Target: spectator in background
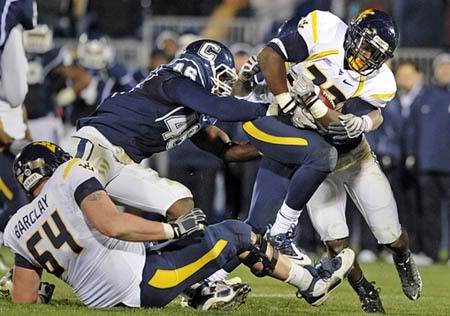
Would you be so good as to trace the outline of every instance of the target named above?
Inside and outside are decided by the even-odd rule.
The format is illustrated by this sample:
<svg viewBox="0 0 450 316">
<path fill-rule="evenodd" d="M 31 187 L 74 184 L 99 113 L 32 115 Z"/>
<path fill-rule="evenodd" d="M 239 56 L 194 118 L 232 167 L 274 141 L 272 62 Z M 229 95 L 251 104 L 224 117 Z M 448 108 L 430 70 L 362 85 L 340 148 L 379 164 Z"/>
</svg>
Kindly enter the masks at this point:
<svg viewBox="0 0 450 316">
<path fill-rule="evenodd" d="M 441 48 L 447 45 L 447 35 L 446 22 L 448 11 L 448 1 L 444 0 L 425 1 L 423 0 L 397 0 L 395 3 L 394 15 L 398 23 L 401 33 L 400 44 L 404 47 L 424 47 L 433 48 L 431 47 Z"/>
<path fill-rule="evenodd" d="M 405 61 L 398 64 L 395 71 L 395 75 L 398 91 L 396 96 L 383 111 L 383 124 L 375 131 L 366 135 L 368 140 L 377 156 L 383 170 L 390 182 L 397 203 L 400 220 L 408 231 L 412 251 L 416 253 L 414 259 L 418 265 L 431 264 L 431 259 L 422 253 L 417 254 L 422 248 L 420 236 L 420 224 L 423 211 L 420 207 L 420 192 L 413 160 L 407 150 L 407 144 L 414 142 L 411 133 L 411 110 L 423 103 L 425 88 L 423 84 L 423 76 L 417 64 L 411 61 Z"/>
<path fill-rule="evenodd" d="M 53 34 L 47 25 L 38 25 L 32 30 L 24 32 L 24 46 L 29 64 L 27 78 L 29 89 L 24 102 L 28 115 L 28 120 L 30 130 L 33 136 L 34 140 L 44 140 L 58 143 L 62 140 L 63 132 L 63 127 L 61 118 L 56 116 L 56 95 L 60 82 L 53 80 L 56 78 L 50 75 L 60 64 L 69 64 L 73 61 L 66 49 L 57 48 L 53 48 Z"/>
<path fill-rule="evenodd" d="M 140 30 L 142 25 L 144 13 L 143 0 L 89 0 L 87 10 L 90 17 L 91 23 L 87 31 L 102 33 L 114 38 L 127 36 L 134 37 L 140 35 Z"/>
<path fill-rule="evenodd" d="M 443 239 L 444 231 L 448 231 L 448 221 L 444 222 L 443 218 L 447 219 L 450 205 L 450 148 L 449 144 L 450 126 L 450 54 L 445 53 L 436 57 L 433 63 L 434 75 L 436 84 L 427 89 L 420 103 L 411 108 L 411 130 L 412 134 L 411 141 L 408 146 L 409 151 L 415 158 L 416 167 L 418 172 L 421 192 L 423 216 L 422 220 L 424 252 L 435 261 L 448 259 L 448 246 Z"/>
<path fill-rule="evenodd" d="M 178 50 L 178 42 L 179 34 L 173 31 L 167 30 L 159 34 L 157 38 L 156 39 L 156 43 L 158 50 L 162 51 L 167 57 L 169 61 L 173 59 L 175 56 Z"/>
</svg>

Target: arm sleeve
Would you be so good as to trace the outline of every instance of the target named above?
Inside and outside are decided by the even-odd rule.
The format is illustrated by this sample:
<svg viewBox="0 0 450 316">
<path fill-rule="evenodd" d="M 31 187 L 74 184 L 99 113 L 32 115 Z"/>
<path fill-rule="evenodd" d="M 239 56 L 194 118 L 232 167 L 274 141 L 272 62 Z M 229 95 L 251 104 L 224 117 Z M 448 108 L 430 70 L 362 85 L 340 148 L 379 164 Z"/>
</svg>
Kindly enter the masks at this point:
<svg viewBox="0 0 450 316">
<path fill-rule="evenodd" d="M 15 254 L 15 266 L 16 266 L 37 271 L 39 272 L 43 269 L 34 265 L 20 254 Z"/>
<path fill-rule="evenodd" d="M 22 42 L 22 34 L 17 25 L 11 31 L 3 49 L 0 62 L 1 69 L 0 92 L 10 106 L 15 107 L 21 106 L 25 98 L 28 88 L 26 75 L 28 66 Z"/>
<path fill-rule="evenodd" d="M 304 61 L 309 55 L 308 49 L 305 41 L 302 36 L 297 32 L 292 32 L 284 36 L 272 39 L 267 45 L 273 49 L 286 61 L 298 63 Z"/>
<path fill-rule="evenodd" d="M 82 201 L 83 201 L 85 197 L 94 192 L 100 191 L 104 189 L 100 182 L 94 177 L 91 177 L 79 185 L 75 190 L 74 196 L 76 203 L 77 203 L 79 207 Z"/>
<path fill-rule="evenodd" d="M 377 107 L 376 107 L 370 103 L 357 97 L 355 98 L 351 98 L 345 101 L 343 108 L 343 112 L 348 114 L 349 113 L 359 116 L 365 115 L 370 112 L 377 109 Z"/>
<path fill-rule="evenodd" d="M 172 78 L 163 83 L 163 90 L 170 100 L 187 107 L 199 113 L 208 115 L 223 121 L 245 121 L 252 120 L 265 115 L 266 109 L 266 104 L 250 102 L 244 100 L 240 100 L 234 97 L 219 97 L 214 95 L 198 84 L 187 78 Z"/>
</svg>

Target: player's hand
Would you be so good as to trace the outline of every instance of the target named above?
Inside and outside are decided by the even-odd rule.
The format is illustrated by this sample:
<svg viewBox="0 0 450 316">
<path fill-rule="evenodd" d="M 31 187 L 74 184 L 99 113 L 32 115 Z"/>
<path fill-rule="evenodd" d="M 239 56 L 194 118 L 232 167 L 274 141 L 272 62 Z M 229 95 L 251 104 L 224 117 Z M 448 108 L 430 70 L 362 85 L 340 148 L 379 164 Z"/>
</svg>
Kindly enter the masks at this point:
<svg viewBox="0 0 450 316">
<path fill-rule="evenodd" d="M 12 284 L 12 279 L 13 269 L 10 269 L 0 280 L 0 296 L 9 297 L 11 294 L 13 283 Z"/>
<path fill-rule="evenodd" d="M 50 302 L 55 289 L 55 285 L 47 282 L 40 282 L 40 284 L 38 290 L 38 295 L 42 304 L 47 304 Z"/>
<path fill-rule="evenodd" d="M 359 137 L 360 135 L 368 130 L 369 123 L 366 121 L 369 119 L 367 115 L 361 116 L 356 116 L 352 114 L 347 114 L 339 116 L 340 122 L 333 122 L 328 125 L 328 134 L 332 135 L 332 139 L 336 141 L 344 141 L 355 138 Z"/>
<path fill-rule="evenodd" d="M 308 128 L 316 130 L 318 129 L 318 127 L 316 123 L 314 118 L 308 110 L 308 109 L 297 107 L 294 111 L 293 115 L 291 119 L 294 126 L 298 128 Z"/>
<path fill-rule="evenodd" d="M 30 143 L 30 141 L 26 139 L 13 139 L 11 143 L 7 146 L 9 152 L 13 155 L 15 156 L 21 152 L 24 147 Z"/>
<path fill-rule="evenodd" d="M 290 92 L 292 97 L 297 103 L 301 107 L 305 108 L 309 108 L 319 99 L 318 95 L 315 91 L 316 88 L 312 80 L 303 74 L 298 74 L 298 75 L 293 84 Z"/>
<path fill-rule="evenodd" d="M 256 73 L 260 72 L 260 69 L 258 64 L 257 57 L 253 54 L 241 68 L 239 72 L 239 79 L 244 82 L 245 82 L 251 79 Z"/>
<path fill-rule="evenodd" d="M 184 238 L 193 234 L 197 232 L 202 232 L 205 230 L 207 223 L 206 216 L 202 210 L 198 208 L 194 208 L 194 209 L 181 216 L 171 225 L 174 231 L 174 238 Z"/>
</svg>

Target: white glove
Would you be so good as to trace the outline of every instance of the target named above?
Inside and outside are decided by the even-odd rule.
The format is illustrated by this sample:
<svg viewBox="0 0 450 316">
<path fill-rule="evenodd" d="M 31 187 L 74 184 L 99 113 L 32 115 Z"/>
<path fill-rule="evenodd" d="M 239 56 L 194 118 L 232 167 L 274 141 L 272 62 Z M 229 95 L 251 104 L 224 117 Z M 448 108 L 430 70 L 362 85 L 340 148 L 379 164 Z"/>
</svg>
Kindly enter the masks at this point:
<svg viewBox="0 0 450 316">
<path fill-rule="evenodd" d="M 176 220 L 174 224 L 170 224 L 173 229 L 175 239 L 182 238 L 189 236 L 196 232 L 202 232 L 205 230 L 207 223 L 206 216 L 201 209 L 196 208 L 192 210 L 181 216 Z"/>
<path fill-rule="evenodd" d="M 308 128 L 316 130 L 318 129 L 318 127 L 313 116 L 309 113 L 308 109 L 297 107 L 294 111 L 293 115 L 291 119 L 294 126 L 298 128 Z"/>
<path fill-rule="evenodd" d="M 316 92 L 316 87 L 310 78 L 309 78 L 302 73 L 299 73 L 297 77 L 293 83 L 291 90 L 291 95 L 302 108 L 308 108 L 312 106 L 319 98 Z"/>
<path fill-rule="evenodd" d="M 365 115 L 361 116 L 356 116 L 352 114 L 347 114 L 339 116 L 340 122 L 334 122 L 328 125 L 328 134 L 333 135 L 332 139 L 336 141 L 343 141 L 359 137 L 363 133 L 370 130 L 371 125 L 372 127 L 372 122 L 369 116 Z"/>
<path fill-rule="evenodd" d="M 41 301 L 41 303 L 46 304 L 47 304 L 50 302 L 53 295 L 55 289 L 55 285 L 47 282 L 40 282 L 40 284 L 38 290 L 38 295 Z"/>
<path fill-rule="evenodd" d="M 6 273 L 0 280 L 0 296 L 8 297 L 11 295 L 12 287 L 13 284 L 12 281 L 13 270 L 12 269 Z"/>
<path fill-rule="evenodd" d="M 256 73 L 260 72 L 260 69 L 258 64 L 257 57 L 253 54 L 241 68 L 239 72 L 239 79 L 244 82 L 250 80 Z"/>
</svg>

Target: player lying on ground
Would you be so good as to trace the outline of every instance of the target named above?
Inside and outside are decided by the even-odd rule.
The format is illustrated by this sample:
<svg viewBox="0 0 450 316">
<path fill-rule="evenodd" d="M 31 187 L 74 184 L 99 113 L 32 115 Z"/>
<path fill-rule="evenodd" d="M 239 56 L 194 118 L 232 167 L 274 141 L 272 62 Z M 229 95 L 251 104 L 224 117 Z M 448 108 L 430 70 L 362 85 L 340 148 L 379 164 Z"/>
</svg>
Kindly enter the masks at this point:
<svg viewBox="0 0 450 316">
<path fill-rule="evenodd" d="M 293 263 L 286 257 L 271 247 L 266 238 L 253 234 L 250 227 L 241 221 L 231 220 L 207 227 L 204 213 L 196 208 L 171 223 L 149 221 L 131 214 L 119 212 L 96 177 L 90 164 L 84 160 L 74 159 L 55 144 L 44 142 L 35 142 L 25 147 L 14 163 L 15 175 L 25 190 L 34 196 L 33 201 L 20 209 L 8 223 L 5 233 L 5 244 L 15 252 L 15 265 L 11 298 L 14 303 L 29 304 L 40 301 L 38 291 L 41 275 L 44 269 L 60 278 L 70 285 L 83 304 L 92 307 L 112 307 L 117 306 L 140 307 L 163 307 L 189 286 L 204 279 L 237 257 L 258 276 L 268 275 L 293 285 L 311 305 L 320 305 L 343 280 L 352 267 L 354 253 L 349 249 L 345 249 L 334 259 L 324 261 L 315 268 L 311 266 L 302 267 Z M 153 248 L 144 242 L 170 240 L 166 243 Z"/>
</svg>

